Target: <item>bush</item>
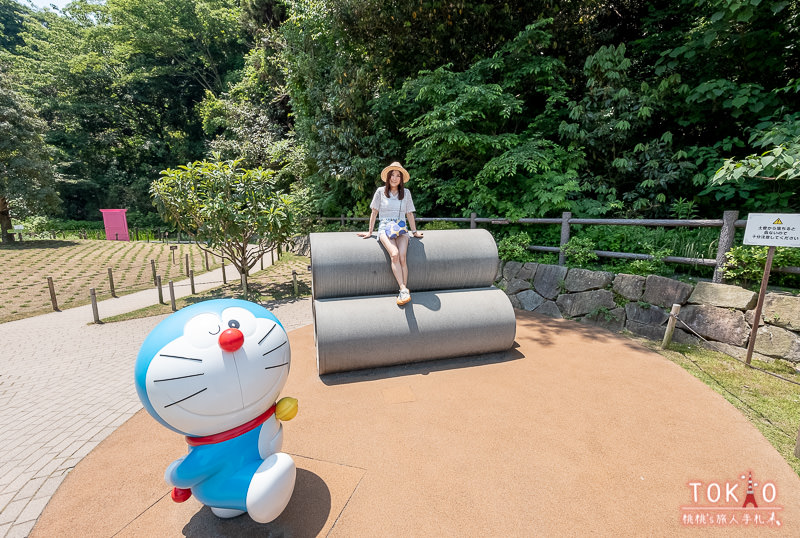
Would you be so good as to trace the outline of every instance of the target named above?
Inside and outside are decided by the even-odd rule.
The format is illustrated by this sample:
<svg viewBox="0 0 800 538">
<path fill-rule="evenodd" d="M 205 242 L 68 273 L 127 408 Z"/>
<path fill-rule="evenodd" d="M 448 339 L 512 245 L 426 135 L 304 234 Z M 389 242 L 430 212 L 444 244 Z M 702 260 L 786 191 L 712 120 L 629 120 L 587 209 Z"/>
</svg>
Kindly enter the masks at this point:
<svg viewBox="0 0 800 538">
<path fill-rule="evenodd" d="M 573 237 L 564 245 L 560 248 L 565 254 L 569 265 L 574 267 L 585 268 L 596 265 L 599 256 L 593 252 L 595 245 L 593 241 L 587 237 Z"/>
<path fill-rule="evenodd" d="M 724 277 L 746 288 L 757 287 L 762 279 L 767 257 L 768 247 L 745 246 L 734 246 L 726 255 L 727 260 L 724 269 Z M 776 247 L 772 268 L 795 266 L 800 266 L 800 249 L 792 248 Z M 800 279 L 799 275 L 772 273 L 770 277 L 770 283 L 793 287 L 800 287 Z"/>
<path fill-rule="evenodd" d="M 532 252 L 528 250 L 528 246 L 531 244 L 531 240 L 527 232 L 521 232 L 516 234 L 510 235 L 502 239 L 498 244 L 498 254 L 501 260 L 524 262 L 534 261 L 535 257 Z"/>
<path fill-rule="evenodd" d="M 460 223 L 445 221 L 431 221 L 424 224 L 420 229 L 425 230 L 448 230 L 461 229 Z"/>
</svg>

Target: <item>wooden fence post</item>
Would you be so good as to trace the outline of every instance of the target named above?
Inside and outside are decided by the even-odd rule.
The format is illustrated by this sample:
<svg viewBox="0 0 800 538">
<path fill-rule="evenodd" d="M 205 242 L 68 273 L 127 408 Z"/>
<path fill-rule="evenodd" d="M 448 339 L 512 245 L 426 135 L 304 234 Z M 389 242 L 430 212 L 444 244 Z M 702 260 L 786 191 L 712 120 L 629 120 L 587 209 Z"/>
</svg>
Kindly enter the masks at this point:
<svg viewBox="0 0 800 538">
<path fill-rule="evenodd" d="M 222 270 L 223 284 L 227 284 L 226 270 L 225 267 L 225 258 L 223 257 L 221 257 Z"/>
<path fill-rule="evenodd" d="M 190 267 L 189 259 L 189 255 L 188 253 L 184 255 L 186 256 L 185 257 L 186 273 L 184 273 L 188 276 L 189 275 Z"/>
<path fill-rule="evenodd" d="M 111 294 L 112 297 L 117 298 L 115 291 L 115 287 L 113 277 L 113 272 L 111 267 L 109 267 L 108 270 L 108 275 Z"/>
<path fill-rule="evenodd" d="M 681 304 L 673 304 L 671 309 L 670 316 L 668 320 L 668 324 L 665 333 L 662 343 L 661 348 L 666 349 L 670 345 L 673 335 L 675 327 L 677 321 L 677 317 L 681 309 Z"/>
<path fill-rule="evenodd" d="M 470 228 L 473 229 L 477 228 L 476 217 L 477 219 L 477 213 L 473 212 L 470 215 Z"/>
<path fill-rule="evenodd" d="M 205 256 L 205 263 L 206 271 L 209 271 L 209 263 L 208 252 L 206 251 L 204 252 Z"/>
<path fill-rule="evenodd" d="M 341 227 L 344 227 L 345 225 L 345 216 L 346 215 L 342 214 L 341 215 L 340 221 Z"/>
<path fill-rule="evenodd" d="M 794 452 L 795 457 L 800 458 L 800 430 L 798 430 L 796 445 Z"/>
<path fill-rule="evenodd" d="M 572 212 L 563 212 L 562 215 L 561 229 L 560 246 L 561 249 L 569 242 L 570 238 L 570 226 L 569 221 L 572 216 Z M 558 264 L 564 266 L 566 261 L 566 256 L 564 251 L 560 250 L 559 255 Z"/>
<path fill-rule="evenodd" d="M 92 307 L 94 324 L 95 323 L 99 324 L 100 322 L 99 314 L 97 304 L 97 300 L 96 295 L 95 288 L 90 288 L 90 296 Z"/>
<path fill-rule="evenodd" d="M 271 263 L 273 266 L 275 262 L 274 253 L 274 246 L 273 248 L 270 252 L 271 256 Z"/>
<path fill-rule="evenodd" d="M 196 294 L 194 277 L 194 273 L 193 270 L 189 270 L 189 275 L 191 290 L 192 295 Z"/>
<path fill-rule="evenodd" d="M 155 262 L 152 258 L 151 260 L 150 260 L 154 286 L 158 286 L 157 277 Z"/>
<path fill-rule="evenodd" d="M 170 300 L 172 310 L 174 313 L 177 309 L 176 306 L 174 289 L 172 280 L 169 280 L 168 285 L 169 286 Z"/>
<path fill-rule="evenodd" d="M 758 298 L 753 318 L 753 323 L 747 349 L 745 364 L 749 366 L 750 364 L 756 341 L 759 326 L 761 322 L 761 314 L 766 293 L 769 278 L 776 248 L 775 246 L 769 246 L 763 274 Z"/>
<path fill-rule="evenodd" d="M 731 248 L 733 244 L 735 235 L 735 228 L 734 224 L 738 217 L 739 211 L 724 211 L 723 218 L 723 226 L 721 227 L 716 258 L 716 263 L 712 280 L 715 283 L 724 283 L 724 266 L 727 260 L 725 255 Z"/>
<path fill-rule="evenodd" d="M 48 284 L 51 300 L 52 306 L 54 311 L 60 311 L 58 307 L 56 294 L 55 293 L 53 278 L 51 277 L 47 277 Z"/>
<path fill-rule="evenodd" d="M 294 270 L 292 272 L 293 282 L 294 296 L 296 297 L 299 295 L 298 290 L 297 272 L 298 271 Z"/>
<path fill-rule="evenodd" d="M 157 277 L 157 282 L 156 286 L 158 291 L 158 296 L 159 304 L 164 304 L 163 293 L 161 277 L 159 274 Z"/>
</svg>

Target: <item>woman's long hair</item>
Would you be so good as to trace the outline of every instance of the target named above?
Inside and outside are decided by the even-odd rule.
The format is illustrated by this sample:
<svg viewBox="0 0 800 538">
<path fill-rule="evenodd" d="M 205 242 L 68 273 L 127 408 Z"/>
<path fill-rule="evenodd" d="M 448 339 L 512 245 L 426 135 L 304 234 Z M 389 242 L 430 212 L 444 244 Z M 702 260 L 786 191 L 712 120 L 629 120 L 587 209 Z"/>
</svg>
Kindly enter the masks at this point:
<svg viewBox="0 0 800 538">
<path fill-rule="evenodd" d="M 393 173 L 397 172 L 401 177 L 401 181 L 398 187 L 398 199 L 403 200 L 405 190 L 402 173 L 396 170 L 391 170 L 387 176 L 387 179 L 385 183 L 384 194 L 386 198 L 389 198 L 391 190 L 390 187 L 390 180 Z"/>
</svg>

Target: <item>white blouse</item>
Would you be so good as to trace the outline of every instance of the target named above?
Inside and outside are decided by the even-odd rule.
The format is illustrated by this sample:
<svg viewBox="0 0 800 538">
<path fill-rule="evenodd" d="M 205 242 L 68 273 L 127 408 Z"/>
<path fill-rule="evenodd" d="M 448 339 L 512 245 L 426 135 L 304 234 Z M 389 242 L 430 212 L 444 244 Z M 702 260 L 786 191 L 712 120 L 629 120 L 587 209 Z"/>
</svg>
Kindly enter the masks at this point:
<svg viewBox="0 0 800 538">
<path fill-rule="evenodd" d="M 403 217 L 405 214 L 415 212 L 415 209 L 410 191 L 404 188 L 404 196 L 403 200 L 399 200 L 397 195 L 391 195 L 387 198 L 384 194 L 384 187 L 381 187 L 376 190 L 369 208 L 379 210 L 379 219 L 391 219 L 396 220 Z"/>
</svg>

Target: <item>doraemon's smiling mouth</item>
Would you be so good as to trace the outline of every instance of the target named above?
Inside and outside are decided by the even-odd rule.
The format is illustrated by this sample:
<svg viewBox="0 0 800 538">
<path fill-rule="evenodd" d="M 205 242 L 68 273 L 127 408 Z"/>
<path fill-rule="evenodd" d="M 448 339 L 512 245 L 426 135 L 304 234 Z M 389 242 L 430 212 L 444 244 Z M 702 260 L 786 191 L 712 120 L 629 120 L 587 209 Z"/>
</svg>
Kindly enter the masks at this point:
<svg viewBox="0 0 800 538">
<path fill-rule="evenodd" d="M 167 343 L 154 357 L 148 369 L 145 382 L 148 395 L 154 409 L 164 420 L 177 429 L 191 435 L 208 435 L 231 428 L 256 416 L 263 410 L 265 404 L 272 404 L 288 376 L 290 357 L 287 335 L 280 325 L 273 320 L 256 317 L 244 308 L 233 307 L 224 310 L 219 316 L 203 312 L 185 323 L 183 335 Z"/>
</svg>

